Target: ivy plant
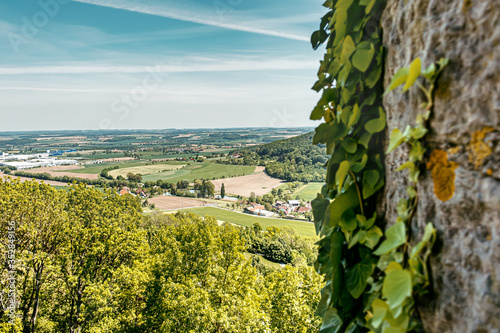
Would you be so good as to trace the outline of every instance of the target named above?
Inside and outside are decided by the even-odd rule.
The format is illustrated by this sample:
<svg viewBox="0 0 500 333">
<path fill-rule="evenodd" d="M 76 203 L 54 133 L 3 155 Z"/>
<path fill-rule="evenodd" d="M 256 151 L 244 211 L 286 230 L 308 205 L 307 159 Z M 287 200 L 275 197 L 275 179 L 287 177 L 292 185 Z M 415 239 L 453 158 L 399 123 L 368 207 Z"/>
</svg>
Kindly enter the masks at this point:
<svg viewBox="0 0 500 333">
<path fill-rule="evenodd" d="M 383 51 L 380 26 L 375 15 L 383 9 L 382 0 L 332 0 L 322 4 L 329 10 L 321 20 L 320 29 L 312 34 L 311 42 L 314 49 L 326 43 L 326 51 L 318 72 L 318 79 L 312 89 L 323 94 L 310 116 L 312 120 L 325 120 L 315 130 L 313 144 L 325 144 L 328 155 L 326 183 L 312 204 L 316 231 L 320 239 L 318 246 L 319 254 L 314 268 L 326 278 L 318 311 L 323 320 L 321 332 L 402 332 L 411 330 L 419 326 L 414 316 L 414 297 L 425 292 L 428 279 L 426 264 L 435 236 L 435 231 L 431 223 L 426 227 L 423 239 L 412 249 L 409 244 L 408 224 L 415 207 L 410 199 L 398 204 L 399 221 L 385 231 L 384 221 L 378 218 L 375 209 L 377 192 L 384 186 L 383 137 L 386 127 L 386 118 L 382 103 L 383 90 L 381 77 L 383 68 Z M 389 147 L 390 152 L 405 141 L 415 146 L 410 157 L 415 169 L 409 174 L 416 183 L 418 177 L 416 161 L 422 161 L 424 150 L 419 140 L 427 132 L 423 122 L 429 119 L 424 112 L 421 126 L 404 133 L 393 133 Z M 417 82 L 420 75 L 436 77 L 441 67 L 431 67 L 422 73 L 419 60 L 396 74 L 388 88 L 388 92 L 403 83 L 405 92 Z M 428 88 L 420 87 L 431 97 L 434 86 Z M 402 168 L 413 169 L 410 163 Z M 433 105 L 427 105 L 429 115 Z M 409 192 L 415 198 L 416 189 Z"/>
</svg>

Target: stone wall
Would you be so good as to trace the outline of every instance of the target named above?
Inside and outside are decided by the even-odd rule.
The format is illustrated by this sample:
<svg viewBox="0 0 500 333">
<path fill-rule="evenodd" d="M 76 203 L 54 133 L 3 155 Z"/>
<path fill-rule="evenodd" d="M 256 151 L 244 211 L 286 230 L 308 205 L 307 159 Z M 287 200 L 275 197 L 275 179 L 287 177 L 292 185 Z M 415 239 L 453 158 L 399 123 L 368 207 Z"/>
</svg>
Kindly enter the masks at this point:
<svg viewBox="0 0 500 333">
<path fill-rule="evenodd" d="M 433 298 L 421 300 L 419 310 L 426 332 L 500 332 L 500 163 L 500 15 L 500 0 L 388 0 L 381 18 L 386 50 L 385 87 L 392 76 L 400 67 L 408 66 L 413 59 L 421 57 L 423 68 L 442 57 L 450 58 L 450 63 L 439 80 L 435 98 L 435 108 L 430 123 L 431 132 L 427 137 L 428 152 L 436 148 L 447 151 L 450 159 L 460 164 L 456 171 L 455 194 L 451 200 L 442 202 L 435 197 L 429 170 L 424 173 L 419 184 L 418 216 L 413 221 L 413 239 L 420 237 L 426 223 L 431 220 L 438 231 L 439 238 L 434 255 L 431 260 Z M 407 151 L 401 147 L 386 157 L 387 179 L 384 196 L 379 207 L 390 223 L 395 223 L 397 202 L 405 195 L 407 171 L 394 172 L 405 158 Z M 388 121 L 388 134 L 396 127 L 403 130 L 407 124 L 415 125 L 415 117 L 424 98 L 415 86 L 410 92 L 402 93 L 400 88 L 384 97 Z M 476 147 L 471 144 L 475 133 L 483 129 L 484 139 L 476 134 Z"/>
</svg>

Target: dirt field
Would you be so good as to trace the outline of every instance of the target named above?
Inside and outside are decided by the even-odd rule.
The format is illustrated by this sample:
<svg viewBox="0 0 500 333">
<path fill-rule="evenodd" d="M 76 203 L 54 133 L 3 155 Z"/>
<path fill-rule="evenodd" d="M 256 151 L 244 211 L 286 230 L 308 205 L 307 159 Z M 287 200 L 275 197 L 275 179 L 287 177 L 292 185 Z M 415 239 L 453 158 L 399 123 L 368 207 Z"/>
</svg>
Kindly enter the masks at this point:
<svg viewBox="0 0 500 333">
<path fill-rule="evenodd" d="M 167 210 L 173 210 L 189 208 L 205 206 L 210 203 L 203 201 L 190 198 L 170 196 L 162 196 L 158 197 L 155 197 L 147 200 L 151 204 L 155 204 L 156 208 Z"/>
<path fill-rule="evenodd" d="M 212 182 L 218 190 L 224 182 L 226 193 L 235 195 L 239 195 L 249 197 L 252 191 L 259 196 L 268 193 L 274 188 L 279 186 L 284 183 L 284 181 L 270 177 L 263 172 L 259 172 L 251 175 L 229 178 L 214 180 Z M 257 167 L 256 171 L 263 171 L 263 167 Z"/>
<path fill-rule="evenodd" d="M 39 168 L 24 170 L 31 173 L 48 173 L 52 176 L 66 176 L 79 178 L 90 179 L 98 179 L 98 174 L 77 173 L 67 172 L 57 172 L 55 171 L 64 170 L 71 170 L 80 169 L 81 167 L 73 165 L 68 165 L 70 166 L 59 166 Z"/>
</svg>

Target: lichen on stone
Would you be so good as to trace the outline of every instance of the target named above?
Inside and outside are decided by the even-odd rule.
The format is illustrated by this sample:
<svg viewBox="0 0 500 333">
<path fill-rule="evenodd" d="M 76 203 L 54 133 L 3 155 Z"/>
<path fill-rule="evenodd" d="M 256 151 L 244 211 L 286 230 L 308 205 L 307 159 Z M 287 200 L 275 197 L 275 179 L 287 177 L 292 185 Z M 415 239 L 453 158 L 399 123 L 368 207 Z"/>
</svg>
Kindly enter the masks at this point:
<svg viewBox="0 0 500 333">
<path fill-rule="evenodd" d="M 458 164 L 452 161 L 448 161 L 448 156 L 446 152 L 438 149 L 436 149 L 431 153 L 427 168 L 430 170 L 434 185 L 434 192 L 438 199 L 442 201 L 446 201 L 452 198 L 454 194 L 455 190 L 455 170 L 458 166 Z"/>
<path fill-rule="evenodd" d="M 494 130 L 492 127 L 485 127 L 481 130 L 477 131 L 473 133 L 471 142 L 468 147 L 469 155 L 469 162 L 475 166 L 473 167 L 477 170 L 480 168 L 484 161 L 492 152 L 492 150 L 484 141 L 486 134 Z"/>
</svg>

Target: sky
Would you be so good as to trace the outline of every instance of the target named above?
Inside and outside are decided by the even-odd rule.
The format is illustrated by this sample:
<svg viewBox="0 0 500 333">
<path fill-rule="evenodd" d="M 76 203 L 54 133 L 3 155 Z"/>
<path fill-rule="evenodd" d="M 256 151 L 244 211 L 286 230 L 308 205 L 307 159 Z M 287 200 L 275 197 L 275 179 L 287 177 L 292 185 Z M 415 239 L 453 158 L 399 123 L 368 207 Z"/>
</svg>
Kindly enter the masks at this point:
<svg viewBox="0 0 500 333">
<path fill-rule="evenodd" d="M 311 49 L 309 39 L 324 14 L 323 1 L 305 0 L 271 1 L 261 0 L 1 0 L 0 5 L 0 131 L 39 130 L 60 130 L 255 127 L 278 127 L 315 126 L 314 122 L 307 119 L 319 96 L 310 89 L 314 82 L 322 53 Z"/>
</svg>

